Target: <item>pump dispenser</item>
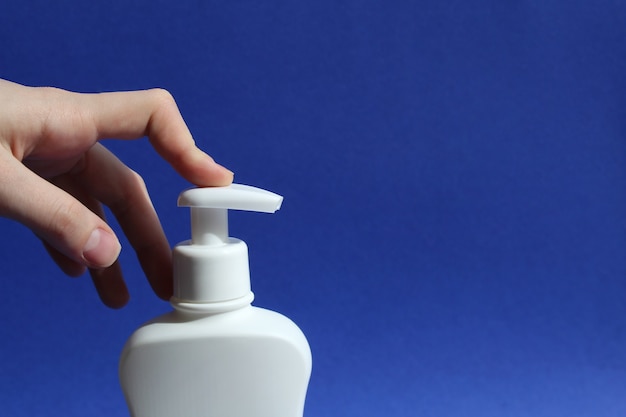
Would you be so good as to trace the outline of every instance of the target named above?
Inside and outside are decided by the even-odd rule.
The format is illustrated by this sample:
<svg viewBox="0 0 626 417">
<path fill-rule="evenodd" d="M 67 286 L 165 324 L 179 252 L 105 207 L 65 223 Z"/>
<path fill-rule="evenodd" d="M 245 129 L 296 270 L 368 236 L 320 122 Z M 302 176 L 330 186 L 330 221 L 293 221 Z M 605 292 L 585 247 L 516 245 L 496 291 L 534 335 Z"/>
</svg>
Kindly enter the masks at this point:
<svg viewBox="0 0 626 417">
<path fill-rule="evenodd" d="M 206 303 L 217 303 L 241 301 L 251 302 L 248 250 L 244 241 L 228 237 L 228 209 L 273 213 L 280 208 L 283 198 L 276 194 L 253 187 L 237 184 L 226 187 L 188 189 L 179 196 L 178 205 L 191 208 L 191 241 L 183 242 L 176 247 L 173 254 L 174 270 L 174 297 L 171 301 L 182 308 L 207 308 Z"/>
<path fill-rule="evenodd" d="M 132 417 L 301 417 L 311 370 L 311 353 L 305 336 L 291 320 L 275 312 L 251 306 L 254 297 L 251 291 L 247 246 L 243 241 L 229 236 L 227 210 L 232 209 L 273 213 L 281 207 L 282 197 L 271 192 L 248 186 L 233 184 L 227 187 L 188 189 L 179 196 L 178 205 L 191 208 L 191 240 L 179 243 L 173 250 L 174 274 L 174 295 L 170 301 L 175 310 L 145 324 L 134 333 L 125 345 L 120 362 L 120 381 Z"/>
</svg>

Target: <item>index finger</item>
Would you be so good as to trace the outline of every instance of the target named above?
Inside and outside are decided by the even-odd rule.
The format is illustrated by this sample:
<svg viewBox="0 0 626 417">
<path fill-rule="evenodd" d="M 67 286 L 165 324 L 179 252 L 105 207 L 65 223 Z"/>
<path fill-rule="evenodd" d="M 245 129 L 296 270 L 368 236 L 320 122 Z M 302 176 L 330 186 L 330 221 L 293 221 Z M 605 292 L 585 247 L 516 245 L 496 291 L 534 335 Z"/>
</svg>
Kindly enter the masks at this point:
<svg viewBox="0 0 626 417">
<path fill-rule="evenodd" d="M 164 89 L 154 89 L 139 91 L 102 93 L 96 94 L 81 94 L 81 99 L 96 129 L 98 138 L 136 139 L 147 135 L 154 149 L 181 175 L 194 184 L 200 186 L 222 186 L 230 184 L 233 179 L 233 173 L 215 162 L 211 157 L 198 148 L 171 94 Z"/>
</svg>

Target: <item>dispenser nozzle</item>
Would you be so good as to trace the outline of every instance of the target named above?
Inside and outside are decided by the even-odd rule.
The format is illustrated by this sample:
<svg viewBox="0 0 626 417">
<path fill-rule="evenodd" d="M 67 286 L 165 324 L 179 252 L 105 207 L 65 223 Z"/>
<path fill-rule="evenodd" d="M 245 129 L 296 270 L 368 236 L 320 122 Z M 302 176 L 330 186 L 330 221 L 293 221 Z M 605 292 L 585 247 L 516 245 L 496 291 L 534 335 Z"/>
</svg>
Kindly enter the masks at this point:
<svg viewBox="0 0 626 417">
<path fill-rule="evenodd" d="M 192 243 L 196 245 L 215 245 L 227 243 L 228 238 L 228 225 L 227 210 L 230 209 L 261 212 L 272 213 L 279 209 L 283 201 L 283 197 L 274 193 L 254 187 L 238 184 L 232 184 L 226 187 L 212 187 L 188 189 L 179 195 L 178 207 L 191 207 L 191 215 Z"/>
</svg>

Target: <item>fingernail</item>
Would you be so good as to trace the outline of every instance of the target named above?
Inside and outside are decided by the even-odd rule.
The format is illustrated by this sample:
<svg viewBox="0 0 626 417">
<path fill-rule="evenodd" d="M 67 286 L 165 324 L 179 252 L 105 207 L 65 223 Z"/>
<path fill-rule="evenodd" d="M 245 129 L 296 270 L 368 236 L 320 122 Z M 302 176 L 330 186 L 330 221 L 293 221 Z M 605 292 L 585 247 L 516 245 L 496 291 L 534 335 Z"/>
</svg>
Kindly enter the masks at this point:
<svg viewBox="0 0 626 417">
<path fill-rule="evenodd" d="M 230 175 L 234 176 L 234 172 L 222 165 L 216 162 L 215 161 L 215 165 L 225 172 L 229 173 Z"/>
<path fill-rule="evenodd" d="M 232 171 L 227 168 L 223 167 L 225 171 L 229 173 L 230 175 L 234 177 L 234 175 L 235 175 L 233 171 Z"/>
<path fill-rule="evenodd" d="M 234 173 L 227 168 L 217 162 L 211 157 L 209 155 L 210 160 L 210 164 L 214 169 L 216 168 L 221 170 L 226 171 L 232 174 Z"/>
<path fill-rule="evenodd" d="M 232 182 L 234 178 L 235 173 L 222 165 L 218 163 L 214 162 L 213 165 L 214 172 L 219 171 L 221 171 L 220 175 L 225 181 Z"/>
<path fill-rule="evenodd" d="M 104 268 L 109 266 L 114 263 L 118 256 L 121 249 L 121 245 L 115 236 L 109 232 L 103 229 L 97 228 L 91 234 L 83 249 L 83 258 L 90 266 Z"/>
</svg>

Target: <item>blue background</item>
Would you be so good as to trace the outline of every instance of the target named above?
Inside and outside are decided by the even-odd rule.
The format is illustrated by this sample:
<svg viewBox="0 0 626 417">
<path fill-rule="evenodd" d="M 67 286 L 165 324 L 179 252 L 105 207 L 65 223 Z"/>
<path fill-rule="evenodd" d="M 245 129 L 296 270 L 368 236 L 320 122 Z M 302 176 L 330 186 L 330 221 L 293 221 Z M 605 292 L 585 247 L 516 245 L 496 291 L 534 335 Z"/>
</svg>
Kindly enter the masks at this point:
<svg viewBox="0 0 626 417">
<path fill-rule="evenodd" d="M 236 181 L 270 189 L 285 196 L 284 208 L 273 216 L 237 213 L 231 217 L 231 233 L 249 243 L 256 304 L 283 312 L 301 326 L 313 347 L 314 366 L 305 413 L 308 417 L 481 416 L 626 416 L 626 4 L 614 1 L 181 1 L 4 1 L 0 9 L 0 77 L 30 85 L 49 85 L 85 92 L 164 87 L 172 92 L 199 145 L 236 173 Z M 54 266 L 31 233 L 22 226 L 0 218 L 0 294 L 0 414 L 10 416 L 128 416 L 117 378 L 117 361 L 125 339 L 143 322 L 170 309 L 152 294 L 126 240 L 121 257 L 132 298 L 125 310 L 110 310 L 100 304 L 88 278 L 68 279 Z M 144 141 L 104 143 L 144 177 L 172 245 L 189 237 L 188 214 L 174 205 L 177 195 L 187 185 Z"/>
</svg>

